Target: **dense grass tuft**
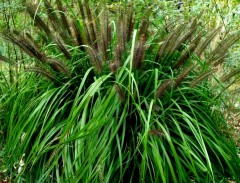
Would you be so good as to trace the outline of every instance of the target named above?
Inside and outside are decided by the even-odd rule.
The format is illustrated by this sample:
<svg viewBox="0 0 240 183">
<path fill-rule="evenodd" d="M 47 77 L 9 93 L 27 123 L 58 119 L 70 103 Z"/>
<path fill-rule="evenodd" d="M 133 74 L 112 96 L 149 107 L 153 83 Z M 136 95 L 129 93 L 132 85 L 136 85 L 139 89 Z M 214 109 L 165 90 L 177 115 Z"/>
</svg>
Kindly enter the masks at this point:
<svg viewBox="0 0 240 183">
<path fill-rule="evenodd" d="M 54 3 L 44 0 L 42 6 L 28 5 L 26 9 L 35 26 L 32 34 L 24 34 L 17 30 L 11 32 L 1 31 L 1 37 L 6 41 L 12 43 L 25 53 L 24 57 L 33 59 L 33 64 L 26 68 L 27 72 L 13 86 L 3 85 L 1 91 L 0 132 L 3 138 L 0 143 L 0 173 L 5 177 L 17 182 L 176 182 L 216 182 L 225 181 L 229 178 L 239 181 L 240 160 L 234 143 L 229 135 L 222 130 L 226 125 L 223 115 L 214 109 L 220 102 L 209 88 L 207 80 L 214 72 L 214 67 L 222 63 L 229 47 L 240 38 L 239 33 L 233 34 L 221 41 L 217 47 L 210 53 L 208 47 L 218 33 L 219 29 L 214 29 L 208 32 L 206 27 L 202 25 L 200 16 L 177 22 L 170 27 L 160 26 L 170 30 L 168 34 L 165 30 L 160 31 L 152 21 L 156 18 L 151 7 L 144 8 L 138 4 L 130 3 L 116 4 L 116 12 L 111 12 L 105 3 L 96 3 L 92 1 L 79 1 L 79 7 L 73 7 L 58 0 Z M 1 60 L 6 61 L 5 57 L 0 56 Z"/>
</svg>

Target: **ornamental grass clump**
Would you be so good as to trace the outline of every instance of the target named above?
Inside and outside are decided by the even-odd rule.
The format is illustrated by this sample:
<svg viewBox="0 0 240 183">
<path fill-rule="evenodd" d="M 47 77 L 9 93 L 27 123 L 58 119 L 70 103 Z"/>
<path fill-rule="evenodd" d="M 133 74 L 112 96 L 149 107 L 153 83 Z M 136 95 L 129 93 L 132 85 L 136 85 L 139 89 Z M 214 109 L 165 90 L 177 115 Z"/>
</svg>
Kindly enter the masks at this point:
<svg viewBox="0 0 240 183">
<path fill-rule="evenodd" d="M 57 0 L 51 3 L 46 0 L 40 6 L 30 5 L 25 7 L 33 22 L 32 33 L 23 33 L 17 30 L 11 32 L 1 31 L 1 38 L 19 47 L 33 62 L 26 70 L 37 74 L 26 74 L 26 82 L 19 86 L 20 90 L 16 93 L 9 94 L 8 100 L 4 102 L 3 109 L 8 112 L 4 117 L 4 123 L 8 123 L 4 130 L 5 147 L 1 159 L 1 171 L 12 180 L 30 182 L 177 182 L 213 182 L 226 181 L 229 177 L 239 181 L 240 160 L 237 154 L 235 146 L 230 136 L 220 130 L 227 125 L 223 115 L 213 108 L 221 102 L 214 99 L 215 95 L 210 91 L 207 81 L 214 73 L 214 66 L 224 62 L 224 57 L 228 48 L 240 38 L 239 33 L 233 34 L 221 41 L 211 53 L 207 52 L 210 44 L 218 33 L 219 28 L 208 32 L 201 21 L 201 17 L 178 21 L 170 28 L 169 33 L 158 31 L 152 21 L 156 18 L 152 13 L 152 7 L 147 7 L 124 2 L 116 7 L 117 13 L 109 11 L 108 6 L 104 3 L 96 3 L 92 1 L 79 1 L 78 6 L 72 7 Z"/>
</svg>

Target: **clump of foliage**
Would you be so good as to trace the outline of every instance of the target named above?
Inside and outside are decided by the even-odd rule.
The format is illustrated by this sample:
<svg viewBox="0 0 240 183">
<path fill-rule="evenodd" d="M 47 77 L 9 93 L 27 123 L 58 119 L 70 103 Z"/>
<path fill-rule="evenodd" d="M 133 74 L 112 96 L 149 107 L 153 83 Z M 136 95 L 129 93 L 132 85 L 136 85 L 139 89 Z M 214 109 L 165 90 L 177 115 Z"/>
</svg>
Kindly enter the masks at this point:
<svg viewBox="0 0 240 183">
<path fill-rule="evenodd" d="M 240 161 L 238 157 L 234 143 L 229 135 L 223 132 L 226 125 L 223 115 L 213 109 L 214 105 L 218 105 L 218 101 L 208 87 L 207 80 L 214 72 L 214 67 L 224 62 L 227 50 L 240 38 L 239 33 L 231 34 L 224 39 L 209 53 L 208 46 L 218 33 L 219 28 L 207 32 L 200 16 L 186 20 L 180 20 L 168 27 L 152 23 L 154 15 L 151 7 L 147 5 L 141 6 L 125 2 L 116 5 L 115 12 L 110 11 L 108 6 L 104 3 L 97 3 L 93 1 L 79 1 L 78 7 L 72 7 L 68 4 L 64 5 L 61 0 L 57 0 L 52 4 L 44 0 L 44 6 L 28 5 L 26 9 L 34 24 L 31 34 L 20 32 L 16 29 L 12 31 L 4 31 L 0 34 L 3 39 L 15 45 L 33 60 L 33 64 L 25 69 L 38 74 L 25 74 L 24 82 L 20 82 L 17 89 L 12 89 L 7 98 L 3 103 L 4 116 L 0 123 L 7 123 L 3 129 L 5 145 L 1 155 L 1 171 L 12 180 L 30 182 L 166 182 L 216 182 L 230 178 L 239 180 Z M 2 61 L 7 60 L 2 56 Z"/>
</svg>

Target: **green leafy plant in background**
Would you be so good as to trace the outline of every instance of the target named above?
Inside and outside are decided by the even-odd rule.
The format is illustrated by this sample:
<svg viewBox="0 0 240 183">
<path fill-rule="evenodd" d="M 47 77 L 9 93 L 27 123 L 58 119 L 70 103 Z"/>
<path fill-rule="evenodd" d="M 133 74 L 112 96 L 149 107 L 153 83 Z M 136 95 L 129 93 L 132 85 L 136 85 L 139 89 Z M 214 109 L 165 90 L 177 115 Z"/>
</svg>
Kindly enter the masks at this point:
<svg viewBox="0 0 240 183">
<path fill-rule="evenodd" d="M 18 90 L 12 89 L 2 103 L 2 109 L 5 113 L 1 123 L 6 124 L 2 129 L 4 140 L 4 147 L 1 151 L 1 172 L 10 179 L 17 182 L 192 182 L 214 182 L 225 181 L 229 178 L 239 180 L 240 161 L 237 155 L 235 145 L 229 134 L 225 133 L 226 123 L 221 113 L 213 109 L 219 102 L 209 88 L 207 80 L 214 72 L 214 67 L 224 62 L 227 51 L 240 37 L 239 33 L 229 34 L 210 52 L 208 47 L 218 33 L 219 29 L 207 31 L 200 17 L 184 20 L 174 23 L 169 26 L 156 25 L 152 21 L 155 17 L 151 6 L 124 2 L 117 4 L 113 11 L 104 3 L 97 3 L 93 1 L 79 1 L 78 7 L 73 7 L 58 0 L 51 4 L 44 0 L 44 6 L 28 5 L 26 10 L 34 22 L 32 33 L 23 33 L 15 29 L 11 32 L 4 31 L 0 34 L 4 40 L 14 44 L 29 57 L 33 59 L 33 63 L 25 69 L 34 73 L 25 73 L 23 81 L 19 83 Z"/>
</svg>

